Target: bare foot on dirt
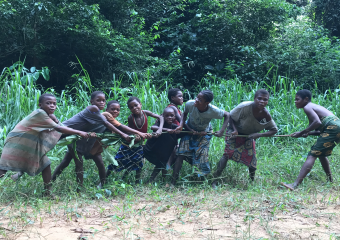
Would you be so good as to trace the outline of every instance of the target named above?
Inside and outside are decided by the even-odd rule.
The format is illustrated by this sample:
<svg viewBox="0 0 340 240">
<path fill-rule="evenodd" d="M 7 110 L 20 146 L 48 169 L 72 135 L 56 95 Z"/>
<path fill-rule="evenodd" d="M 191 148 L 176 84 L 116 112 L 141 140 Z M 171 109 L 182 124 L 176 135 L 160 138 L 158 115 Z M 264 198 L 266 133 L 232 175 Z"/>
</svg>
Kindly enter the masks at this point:
<svg viewBox="0 0 340 240">
<path fill-rule="evenodd" d="M 45 190 L 42 195 L 44 197 L 42 198 L 47 198 L 53 200 L 57 200 L 58 198 L 56 195 L 52 194 L 50 190 Z"/>
<path fill-rule="evenodd" d="M 291 190 L 291 191 L 295 191 L 294 190 L 293 184 L 289 184 L 282 182 L 281 181 L 281 185 L 282 185 L 287 188 Z"/>
</svg>

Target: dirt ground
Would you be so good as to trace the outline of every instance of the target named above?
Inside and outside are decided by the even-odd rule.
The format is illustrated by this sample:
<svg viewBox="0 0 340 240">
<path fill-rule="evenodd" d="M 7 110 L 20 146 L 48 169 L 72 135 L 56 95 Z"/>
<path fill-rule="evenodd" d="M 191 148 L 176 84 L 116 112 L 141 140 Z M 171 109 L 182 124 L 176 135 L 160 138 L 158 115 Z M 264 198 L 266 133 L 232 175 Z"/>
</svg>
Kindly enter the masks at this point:
<svg viewBox="0 0 340 240">
<path fill-rule="evenodd" d="M 19 211 L 14 208 L 6 207 L 7 214 L 0 215 L 1 239 L 33 240 L 38 239 L 56 240 L 93 239 L 225 239 L 340 239 L 340 204 L 326 204 L 317 202 L 300 207 L 298 211 L 291 206 L 283 207 L 280 211 L 269 206 L 273 205 L 269 201 L 256 202 L 249 208 L 242 207 L 235 208 L 234 204 L 226 202 L 222 204 L 213 198 L 199 203 L 192 201 L 176 201 L 170 202 L 158 201 L 138 201 L 138 204 L 128 204 L 122 200 L 99 201 L 89 205 L 76 203 L 66 206 L 61 203 L 48 210 L 36 210 L 28 207 Z"/>
</svg>

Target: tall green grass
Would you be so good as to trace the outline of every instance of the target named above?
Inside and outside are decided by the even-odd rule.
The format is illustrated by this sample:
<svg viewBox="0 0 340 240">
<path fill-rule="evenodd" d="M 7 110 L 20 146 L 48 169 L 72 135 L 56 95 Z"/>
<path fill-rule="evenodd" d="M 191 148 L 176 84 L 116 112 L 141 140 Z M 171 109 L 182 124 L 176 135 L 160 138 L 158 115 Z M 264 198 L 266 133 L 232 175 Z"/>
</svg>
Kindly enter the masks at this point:
<svg viewBox="0 0 340 240">
<path fill-rule="evenodd" d="M 274 75 L 271 85 L 265 82 L 255 83 L 243 83 L 237 79 L 228 80 L 212 77 L 202 80 L 202 85 L 214 92 L 214 99 L 212 103 L 218 107 L 227 111 L 231 110 L 242 101 L 252 101 L 256 90 L 264 87 L 271 92 L 268 109 L 279 128 L 279 134 L 288 134 L 304 129 L 308 124 L 308 120 L 303 111 L 295 108 L 294 101 L 295 94 L 300 88 L 293 82 L 288 80 L 284 77 Z M 298 139 L 287 138 L 283 139 L 275 138 L 262 138 L 256 141 L 258 161 L 257 184 L 263 187 L 273 188 L 282 180 L 292 181 L 296 177 L 314 138 Z M 8 134 L 18 122 L 38 106 L 38 98 L 44 91 L 32 81 L 25 81 L 31 73 L 20 62 L 4 70 L 0 77 L 0 97 L 1 101 L 0 110 L 0 148 Z M 155 87 L 150 78 L 139 79 L 135 76 L 131 76 L 130 86 L 123 88 L 120 80 L 114 77 L 105 90 L 108 100 L 118 100 L 121 104 L 121 113 L 118 119 L 125 124 L 130 113 L 126 105 L 127 99 L 131 96 L 138 96 L 142 103 L 142 108 L 160 114 L 169 102 L 167 96 L 167 89 L 171 87 L 171 83 L 165 82 L 162 88 Z M 53 89 L 46 89 L 46 91 L 54 93 L 57 97 L 58 105 L 55 115 L 62 121 L 71 117 L 89 104 L 90 94 L 94 89 L 91 85 L 91 79 L 84 68 L 81 73 L 75 76 L 78 82 L 57 94 Z M 1 196 L 15 196 L 15 192 L 20 191 L 26 194 L 40 194 L 41 182 L 41 176 L 33 178 L 25 176 L 17 184 L 13 184 L 7 179 L 0 180 L 0 188 Z M 313 102 L 324 106 L 335 114 L 340 115 L 339 89 L 329 90 L 323 93 L 318 92 L 316 85 L 313 90 Z M 242 188 L 248 186 L 247 170 L 244 166 L 234 163 L 229 163 L 228 169 L 224 175 L 226 182 Z M 54 185 L 55 191 L 60 193 L 67 191 L 73 195 L 75 187 L 74 167 L 69 167 L 62 175 Z M 85 161 L 85 183 L 90 193 L 96 194 L 98 190 L 94 187 L 99 179 L 96 168 L 92 161 Z M 215 169 L 216 164 L 223 153 L 224 145 L 224 139 L 214 137 L 211 142 L 210 157 L 212 168 Z M 57 147 L 48 154 L 52 161 L 52 171 L 60 161 L 65 153 L 65 148 Z M 325 181 L 323 171 L 317 163 L 311 174 L 315 179 Z M 331 159 L 332 170 L 336 176 L 340 171 L 335 166 L 340 163 L 337 158 L 339 154 L 337 149 Z M 186 99 L 193 99 L 201 88 L 197 85 L 197 93 L 189 92 L 183 89 Z M 184 164 L 182 176 L 191 175 L 191 169 L 188 164 Z M 145 163 L 144 178 L 149 176 L 153 166 Z M 214 130 L 218 130 L 221 126 L 222 121 L 213 120 Z M 116 174 L 108 181 L 112 184 L 116 184 L 120 174 Z M 149 119 L 149 127 L 154 121 Z"/>
</svg>

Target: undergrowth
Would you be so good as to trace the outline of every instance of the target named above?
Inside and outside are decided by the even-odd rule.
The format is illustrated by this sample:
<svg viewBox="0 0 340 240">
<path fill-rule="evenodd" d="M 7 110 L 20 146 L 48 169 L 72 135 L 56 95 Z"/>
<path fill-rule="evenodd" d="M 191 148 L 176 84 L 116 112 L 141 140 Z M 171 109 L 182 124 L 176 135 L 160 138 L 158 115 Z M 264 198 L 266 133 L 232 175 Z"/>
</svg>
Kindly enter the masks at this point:
<svg viewBox="0 0 340 240">
<path fill-rule="evenodd" d="M 135 186 L 129 183 L 135 182 L 131 173 L 129 182 L 121 181 L 121 173 L 111 175 L 105 188 L 100 190 L 96 188 L 99 181 L 97 169 L 94 163 L 90 160 L 84 161 L 84 189 L 80 194 L 76 193 L 76 182 L 73 162 L 53 184 L 53 193 L 60 198 L 55 201 L 41 198 L 43 185 L 41 175 L 33 177 L 25 175 L 15 183 L 10 179 L 10 171 L 0 181 L 0 202 L 4 207 L 0 209 L 3 214 L 9 214 L 6 209 L 10 206 L 16 206 L 20 209 L 29 206 L 36 209 L 39 213 L 41 208 L 48 209 L 55 205 L 67 209 L 70 203 L 83 204 L 106 202 L 112 199 L 120 199 L 130 206 L 141 200 L 159 202 L 187 201 L 202 193 L 226 204 L 224 207 L 235 209 L 248 209 L 253 201 L 271 201 L 270 211 L 285 212 L 289 207 L 298 208 L 321 200 L 328 203 L 338 203 L 340 184 L 338 180 L 340 174 L 339 165 L 339 148 L 335 148 L 333 155 L 329 158 L 331 168 L 334 178 L 334 183 L 326 185 L 326 177 L 318 161 L 296 192 L 291 193 L 280 187 L 280 182 L 284 181 L 291 182 L 295 180 L 310 148 L 316 138 L 310 137 L 305 139 L 281 138 L 261 138 L 256 141 L 256 146 L 258 161 L 258 168 L 254 182 L 248 181 L 248 169 L 243 165 L 230 161 L 222 176 L 223 184 L 216 190 L 210 189 L 211 175 L 204 179 L 198 179 L 192 172 L 192 168 L 185 162 L 181 172 L 181 178 L 176 189 L 169 189 L 164 186 L 169 181 L 170 175 L 164 183 L 158 178 L 154 184 L 150 185 L 143 184 Z M 212 103 L 218 107 L 229 111 L 242 101 L 252 101 L 256 89 L 265 88 L 271 92 L 268 109 L 279 128 L 278 134 L 289 134 L 302 129 L 308 125 L 308 119 L 302 111 L 295 108 L 294 103 L 295 92 L 300 89 L 292 82 L 288 82 L 284 77 L 274 76 L 275 80 L 270 86 L 264 83 L 242 83 L 236 79 L 229 80 L 213 78 L 205 79 L 208 88 L 214 92 L 214 99 Z M 0 137 L 2 146 L 6 136 L 21 119 L 37 107 L 37 102 L 42 91 L 35 85 L 34 81 L 23 82 L 23 78 L 31 72 L 24 69 L 23 64 L 18 64 L 14 67 L 5 69 L 2 73 L 0 83 L 0 95 L 1 99 L 0 112 Z M 158 89 L 153 86 L 150 79 L 142 79 L 131 78 L 131 87 L 121 89 L 119 80 L 113 79 L 111 88 L 106 90 L 107 100 L 119 100 L 121 104 L 121 113 L 118 120 L 126 124 L 129 111 L 126 106 L 126 102 L 129 96 L 136 96 L 140 98 L 143 108 L 160 114 L 168 103 L 166 90 Z M 89 92 L 93 90 L 88 74 L 83 70 L 77 77 L 78 81 L 75 85 L 66 89 L 59 94 L 50 89 L 45 90 L 57 95 L 58 106 L 55 115 L 63 121 L 69 118 L 87 106 L 89 102 Z M 316 85 L 313 91 L 313 102 L 324 106 L 335 114 L 340 115 L 339 89 L 319 93 Z M 213 137 L 210 147 L 209 155 L 211 167 L 214 171 L 224 149 L 224 139 Z M 56 147 L 47 154 L 52 162 L 51 168 L 52 172 L 62 159 L 67 147 Z M 144 182 L 148 179 L 154 166 L 145 161 L 142 178 Z M 193 99 L 195 94 L 183 90 L 186 99 Z M 220 129 L 221 121 L 213 121 L 214 130 Z M 165 83 L 164 89 L 170 88 L 170 84 Z M 109 150 L 114 153 L 117 147 Z M 110 164 L 106 159 L 105 165 Z"/>
</svg>

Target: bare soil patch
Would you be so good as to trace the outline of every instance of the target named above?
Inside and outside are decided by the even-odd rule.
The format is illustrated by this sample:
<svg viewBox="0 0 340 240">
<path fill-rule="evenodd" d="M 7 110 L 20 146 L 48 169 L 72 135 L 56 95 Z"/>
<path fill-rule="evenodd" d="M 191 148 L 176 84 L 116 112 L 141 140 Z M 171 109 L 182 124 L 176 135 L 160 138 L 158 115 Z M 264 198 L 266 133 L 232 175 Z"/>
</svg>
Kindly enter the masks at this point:
<svg viewBox="0 0 340 240">
<path fill-rule="evenodd" d="M 242 205 L 237 202 L 232 202 L 221 196 L 210 196 L 206 197 L 202 194 L 202 198 L 186 197 L 184 201 L 180 197 L 171 200 L 155 201 L 145 198 L 140 198 L 132 203 L 122 199 L 118 200 L 112 199 L 105 201 L 95 201 L 91 203 L 68 203 L 66 207 L 60 202 L 47 209 L 43 208 L 38 210 L 31 207 L 17 209 L 13 207 L 6 207 L 7 213 L 0 216 L 1 232 L 0 239 L 35 240 L 45 239 L 49 240 L 100 239 L 229 239 L 340 239 L 340 206 L 338 202 L 328 203 L 317 200 L 313 204 L 307 203 L 299 207 L 286 205 L 280 210 L 269 201 L 250 201 Z"/>
</svg>

